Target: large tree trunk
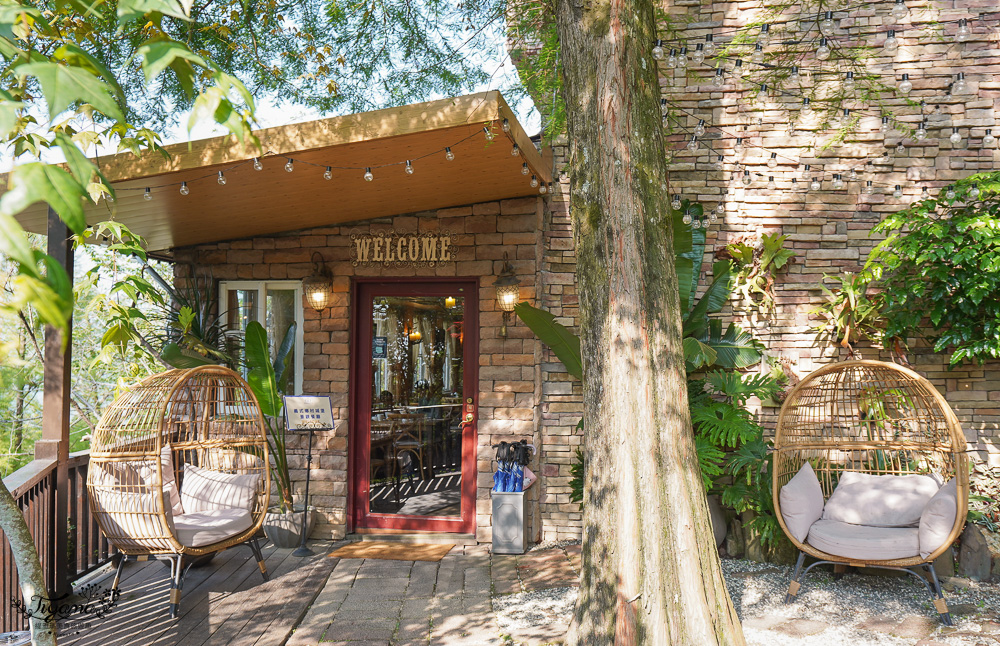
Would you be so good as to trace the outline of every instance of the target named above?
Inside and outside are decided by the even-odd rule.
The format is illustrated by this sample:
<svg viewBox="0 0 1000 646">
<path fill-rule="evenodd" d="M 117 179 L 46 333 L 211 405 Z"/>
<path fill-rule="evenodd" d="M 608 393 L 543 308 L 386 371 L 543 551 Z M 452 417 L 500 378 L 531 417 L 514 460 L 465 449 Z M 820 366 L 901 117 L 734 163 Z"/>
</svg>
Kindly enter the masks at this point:
<svg viewBox="0 0 1000 646">
<path fill-rule="evenodd" d="M 571 204 L 578 262 L 584 383 L 586 469 L 582 583 L 571 639 L 576 644 L 649 644 L 706 646 L 744 643 L 740 625 L 724 584 L 696 456 L 687 403 L 679 307 L 665 183 L 666 173 L 656 66 L 650 54 L 656 35 L 653 8 L 650 0 L 559 0 L 557 12 L 570 146 Z"/>
</svg>

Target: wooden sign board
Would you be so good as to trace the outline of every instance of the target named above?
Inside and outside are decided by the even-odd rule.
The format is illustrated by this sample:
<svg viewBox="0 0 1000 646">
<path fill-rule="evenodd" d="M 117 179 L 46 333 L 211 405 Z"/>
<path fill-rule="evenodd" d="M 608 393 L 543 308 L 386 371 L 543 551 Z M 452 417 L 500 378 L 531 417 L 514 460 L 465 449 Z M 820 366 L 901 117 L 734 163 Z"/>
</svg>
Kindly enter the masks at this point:
<svg viewBox="0 0 1000 646">
<path fill-rule="evenodd" d="M 285 396 L 284 401 L 284 408 L 287 430 L 330 430 L 334 429 L 332 410 L 332 403 L 329 396 Z"/>
<path fill-rule="evenodd" d="M 440 263 L 455 262 L 451 233 L 446 232 L 437 232 L 417 233 L 389 230 L 370 233 L 351 233 L 353 266 L 414 267 L 434 267 Z"/>
</svg>

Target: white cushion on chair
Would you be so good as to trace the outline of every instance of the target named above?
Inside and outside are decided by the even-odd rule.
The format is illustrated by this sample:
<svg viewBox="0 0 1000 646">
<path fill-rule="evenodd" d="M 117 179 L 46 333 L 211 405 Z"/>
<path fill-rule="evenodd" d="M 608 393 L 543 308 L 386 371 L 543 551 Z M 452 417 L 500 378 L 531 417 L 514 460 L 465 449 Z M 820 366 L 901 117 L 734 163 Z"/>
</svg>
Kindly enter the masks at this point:
<svg viewBox="0 0 1000 646">
<path fill-rule="evenodd" d="M 813 469 L 807 460 L 795 476 L 779 490 L 779 503 L 782 517 L 786 526 L 794 539 L 800 542 L 804 542 L 811 526 L 822 516 L 824 503 L 822 489 Z"/>
<path fill-rule="evenodd" d="M 172 448 L 170 444 L 165 444 L 161 451 L 160 458 L 163 481 L 162 490 L 170 509 L 171 515 L 180 515 L 184 513 L 179 490 L 176 482 L 172 457 Z M 146 485 L 150 487 L 154 476 L 154 467 L 147 463 L 138 468 L 140 476 Z"/>
<path fill-rule="evenodd" d="M 927 504 L 940 488 L 940 484 L 935 478 L 924 475 L 878 475 L 849 471 L 841 474 L 838 485 L 827 502 L 821 519 L 874 527 L 916 527 Z"/>
<path fill-rule="evenodd" d="M 230 474 L 207 470 L 185 463 L 183 484 L 180 492 L 182 505 L 187 514 L 212 510 L 237 509 L 252 511 L 260 478 L 260 474 Z"/>
<path fill-rule="evenodd" d="M 914 527 L 876 527 L 850 524 L 838 521 L 825 519 L 816 521 L 809 530 L 808 544 L 828 554 L 865 561 L 886 560 L 914 557 L 919 553 L 918 529 Z"/>
<path fill-rule="evenodd" d="M 958 505 L 957 498 L 957 479 L 953 478 L 936 493 L 926 505 L 919 521 L 919 537 L 920 557 L 926 558 L 944 544 L 955 525 L 957 518 Z"/>
<path fill-rule="evenodd" d="M 219 542 L 243 532 L 253 525 L 250 512 L 244 509 L 214 509 L 205 511 L 190 513 L 174 517 L 175 534 L 178 541 L 183 545 L 190 547 L 199 547 Z"/>
</svg>

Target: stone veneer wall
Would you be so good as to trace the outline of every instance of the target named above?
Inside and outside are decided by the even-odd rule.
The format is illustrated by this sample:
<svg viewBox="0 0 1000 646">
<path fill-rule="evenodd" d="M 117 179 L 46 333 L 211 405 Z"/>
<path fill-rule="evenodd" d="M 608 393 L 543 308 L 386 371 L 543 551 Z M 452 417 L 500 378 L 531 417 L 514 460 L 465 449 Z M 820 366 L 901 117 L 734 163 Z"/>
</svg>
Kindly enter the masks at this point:
<svg viewBox="0 0 1000 646">
<path fill-rule="evenodd" d="M 507 340 L 499 338 L 501 315 L 496 307 L 494 282 L 506 250 L 521 282 L 521 300 L 548 307 L 553 300 L 566 299 L 568 314 L 575 305 L 572 274 L 549 260 L 553 254 L 572 253 L 565 207 L 556 202 L 557 214 L 549 213 L 544 199 L 528 197 L 269 236 L 176 249 L 175 280 L 181 285 L 195 272 L 220 280 L 296 280 L 312 274 L 311 255 L 319 251 L 335 277 L 332 305 L 321 313 L 304 307 L 304 340 L 303 393 L 331 395 L 336 419 L 335 431 L 315 434 L 310 496 L 321 513 L 313 536 L 340 538 L 347 532 L 348 468 L 349 451 L 348 380 L 351 359 L 350 330 L 351 277 L 356 276 L 401 277 L 405 276 L 480 277 L 480 344 L 478 434 L 477 539 L 491 541 L 492 443 L 527 438 L 538 447 L 537 469 L 540 482 L 529 492 L 532 540 L 578 536 L 580 514 L 571 512 L 567 492 L 568 457 L 578 440 L 570 436 L 579 414 L 565 421 L 561 405 L 579 386 L 567 385 L 568 375 L 558 373 L 550 358 L 544 358 L 542 346 L 522 323 L 511 324 Z M 391 228 L 400 231 L 450 231 L 456 262 L 431 269 L 392 269 L 353 267 L 350 261 L 350 234 Z M 306 435 L 296 433 L 289 442 L 292 476 L 297 494 L 304 487 Z"/>
<path fill-rule="evenodd" d="M 883 54 L 873 61 L 873 68 L 890 79 L 907 71 L 914 87 L 908 98 L 926 102 L 930 134 L 922 143 L 906 138 L 904 154 L 893 153 L 892 163 L 874 163 L 874 170 L 839 192 L 830 188 L 830 173 L 843 172 L 859 161 L 879 155 L 887 144 L 894 147 L 900 137 L 886 138 L 878 132 L 879 120 L 874 115 L 863 118 L 860 133 L 849 137 L 844 145 L 821 151 L 808 149 L 818 133 L 812 127 L 791 138 L 784 129 L 788 118 L 773 99 L 761 110 L 731 83 L 718 90 L 709 84 L 686 85 L 679 72 L 660 66 L 662 94 L 688 114 L 680 121 L 689 133 L 702 117 L 710 128 L 702 140 L 714 150 L 703 146 L 693 153 L 684 148 L 690 135 L 682 132 L 667 139 L 673 160 L 670 175 L 671 191 L 704 202 L 709 209 L 722 199 L 727 207 L 726 217 L 710 230 L 707 250 L 718 249 L 741 237 L 777 232 L 789 235 L 786 245 L 797 253 L 792 265 L 778 273 L 775 286 L 777 313 L 769 325 L 738 303 L 734 309 L 766 344 L 770 354 L 789 361 L 792 371 L 801 377 L 827 362 L 845 358 L 839 347 L 818 340 L 812 328 L 818 321 L 809 311 L 824 301 L 819 285 L 824 275 L 859 270 L 878 238 L 869 237 L 869 229 L 884 216 L 917 200 L 924 185 L 933 193 L 950 182 L 976 172 L 996 169 L 999 156 L 996 147 L 984 148 L 981 142 L 987 127 L 1000 134 L 1000 51 L 994 31 L 974 19 L 979 12 L 997 8 L 993 0 L 962 0 L 948 7 L 907 0 L 911 17 L 902 23 L 905 29 L 921 16 L 949 20 L 967 17 L 974 36 L 962 46 L 951 39 L 957 25 L 945 25 L 944 45 L 913 30 L 897 32 L 901 47 L 893 58 Z M 948 371 L 946 357 L 932 352 L 920 342 L 906 355 L 914 368 L 933 382 L 952 405 L 964 427 L 972 457 L 1000 466 L 1000 361 L 989 361 L 982 367 L 967 365 Z M 746 23 L 752 17 L 753 3 L 700 3 L 683 0 L 663 7 L 681 23 L 692 20 L 685 33 L 690 51 L 711 29 L 718 33 Z M 834 37 L 843 44 L 851 37 L 845 27 L 892 28 L 891 1 L 853 10 Z M 827 173 L 822 192 L 788 191 L 792 176 L 805 188 L 799 169 L 788 157 Z M 751 147 L 741 157 L 747 168 L 765 176 L 746 189 L 731 173 L 739 156 L 731 136 L 739 133 Z M 918 109 L 904 106 L 901 98 L 886 95 L 887 105 L 914 128 L 920 119 Z M 951 97 L 946 90 L 957 72 L 964 71 L 971 90 L 967 96 Z M 723 173 L 709 169 L 716 153 L 725 154 L 726 168 Z M 860 194 L 864 179 L 873 179 L 879 192 L 871 196 Z M 864 348 L 862 358 L 892 359 L 887 353 Z M 953 125 L 960 128 L 963 140 L 955 146 L 947 140 Z M 771 150 L 778 153 L 779 166 L 772 171 L 765 165 Z M 765 189 L 766 175 L 775 175 L 778 191 Z M 778 409 L 764 409 L 764 419 L 773 426 Z M 892 187 L 898 183 L 903 189 L 903 199 L 892 198 Z M 816 63 L 809 57 L 799 65 L 812 68 Z M 722 136 L 711 126 L 721 127 L 729 135 Z M 786 98 L 786 107 L 798 99 Z"/>
</svg>

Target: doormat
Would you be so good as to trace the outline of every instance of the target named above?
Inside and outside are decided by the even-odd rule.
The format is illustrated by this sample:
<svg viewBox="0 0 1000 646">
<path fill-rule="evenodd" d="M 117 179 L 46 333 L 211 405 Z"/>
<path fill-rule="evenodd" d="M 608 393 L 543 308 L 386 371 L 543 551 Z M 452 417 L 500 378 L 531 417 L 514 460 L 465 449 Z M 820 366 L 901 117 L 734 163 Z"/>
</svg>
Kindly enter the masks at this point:
<svg viewBox="0 0 1000 646">
<path fill-rule="evenodd" d="M 397 542 L 382 542 L 358 541 L 342 546 L 327 556 L 346 559 L 353 558 L 411 561 L 428 561 L 435 562 L 439 561 L 453 548 L 455 544 L 417 544 Z"/>
</svg>

